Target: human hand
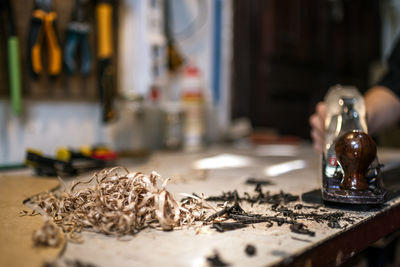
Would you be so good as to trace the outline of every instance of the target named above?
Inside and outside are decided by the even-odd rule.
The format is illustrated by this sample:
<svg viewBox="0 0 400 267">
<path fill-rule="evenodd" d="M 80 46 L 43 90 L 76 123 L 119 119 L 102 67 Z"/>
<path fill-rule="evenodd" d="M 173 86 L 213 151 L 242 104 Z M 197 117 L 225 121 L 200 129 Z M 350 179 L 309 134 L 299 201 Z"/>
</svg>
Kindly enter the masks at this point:
<svg viewBox="0 0 400 267">
<path fill-rule="evenodd" d="M 376 86 L 367 91 L 364 98 L 366 108 L 366 112 L 368 129 L 368 133 L 373 135 L 389 127 L 396 125 L 396 123 L 400 121 L 400 101 L 399 97 L 394 94 L 391 90 L 383 86 Z"/>
<path fill-rule="evenodd" d="M 313 148 L 318 152 L 323 152 L 323 150 L 325 142 L 325 126 L 326 108 L 326 104 L 323 102 L 319 102 L 316 106 L 316 110 L 314 114 L 310 117 L 309 121 L 311 128 L 311 136 L 313 140 Z"/>
</svg>

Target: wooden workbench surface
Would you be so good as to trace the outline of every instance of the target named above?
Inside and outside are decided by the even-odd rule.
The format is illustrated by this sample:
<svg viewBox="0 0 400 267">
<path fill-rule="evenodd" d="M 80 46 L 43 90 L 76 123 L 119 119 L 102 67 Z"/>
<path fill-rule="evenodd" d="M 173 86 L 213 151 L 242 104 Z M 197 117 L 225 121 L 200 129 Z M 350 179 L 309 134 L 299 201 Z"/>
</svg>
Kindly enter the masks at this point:
<svg viewBox="0 0 400 267">
<path fill-rule="evenodd" d="M 295 263 L 301 254 L 309 251 L 309 258 L 301 260 L 310 266 L 314 266 L 312 250 L 341 236 L 351 232 L 377 216 L 386 214 L 399 205 L 400 198 L 394 198 L 380 208 L 369 210 L 340 209 L 355 220 L 355 224 L 341 223 L 348 226 L 344 229 L 335 229 L 328 227 L 326 223 L 304 221 L 308 228 L 316 233 L 313 237 L 291 232 L 287 224 L 280 226 L 275 224 L 268 228 L 265 223 L 254 224 L 249 227 L 221 233 L 208 226 L 197 229 L 192 228 L 170 231 L 162 231 L 154 229 L 146 229 L 134 236 L 130 236 L 121 240 L 117 238 L 88 232 L 83 234 L 84 244 L 76 244 L 68 242 L 66 248 L 58 262 L 62 264 L 69 260 L 101 266 L 208 266 L 207 258 L 217 253 L 223 261 L 233 266 L 264 266 Z M 131 171 L 141 171 L 147 173 L 155 169 L 164 178 L 169 177 L 173 179 L 167 188 L 177 199 L 181 198 L 180 193 L 203 193 L 207 196 L 220 195 L 223 191 L 236 190 L 241 194 L 245 192 L 254 194 L 254 185 L 244 184 L 249 177 L 263 178 L 272 181 L 273 185 L 263 186 L 263 190 L 277 193 L 281 190 L 292 194 L 299 195 L 319 188 L 321 183 L 319 175 L 319 156 L 307 146 L 295 146 L 278 148 L 269 146 L 256 149 L 234 149 L 214 148 L 198 153 L 187 154 L 175 152 L 171 153 L 161 152 L 153 155 L 148 161 L 142 163 L 122 162 Z M 219 155 L 225 155 L 225 157 L 239 156 L 236 160 L 244 160 L 245 166 L 220 168 L 201 171 L 192 169 L 198 159 L 214 157 Z M 338 264 L 367 245 L 363 246 L 334 248 L 329 256 Z M 273 167 L 285 162 L 294 162 L 298 169 L 275 176 L 269 176 L 274 174 Z M 380 160 L 387 163 L 396 161 L 400 163 L 400 151 L 387 151 L 379 151 Z M 252 206 L 245 203 L 240 204 L 246 212 L 268 214 L 270 205 L 257 204 Z M 256 253 L 253 257 L 246 254 L 244 249 L 250 244 L 256 248 Z M 324 209 L 334 212 L 338 208 L 324 207 Z M 395 225 L 383 234 L 394 230 Z M 201 162 L 201 164 L 210 164 L 210 162 Z"/>
</svg>

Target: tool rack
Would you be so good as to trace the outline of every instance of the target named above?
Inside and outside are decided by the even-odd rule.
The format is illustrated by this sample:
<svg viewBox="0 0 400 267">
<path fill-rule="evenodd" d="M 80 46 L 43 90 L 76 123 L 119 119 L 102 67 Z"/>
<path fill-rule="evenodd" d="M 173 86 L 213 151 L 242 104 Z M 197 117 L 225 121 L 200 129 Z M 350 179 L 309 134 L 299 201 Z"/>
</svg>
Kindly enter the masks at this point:
<svg viewBox="0 0 400 267">
<path fill-rule="evenodd" d="M 98 101 L 99 99 L 97 76 L 98 67 L 97 62 L 97 46 L 96 42 L 97 34 L 95 16 L 95 1 L 89 1 L 89 14 L 88 19 L 91 29 L 89 36 L 89 42 L 92 60 L 92 70 L 88 76 L 84 77 L 78 72 L 73 75 L 68 75 L 64 69 L 58 77 L 54 79 L 50 78 L 47 72 L 47 59 L 45 51 L 47 48 L 45 43 L 42 58 L 44 72 L 36 80 L 31 74 L 29 69 L 27 47 L 28 36 L 34 1 L 15 0 L 11 2 L 14 11 L 17 35 L 19 39 L 19 45 L 21 72 L 21 79 L 22 85 L 21 92 L 23 100 L 70 101 Z M 57 16 L 56 28 L 62 49 L 64 48 L 67 26 L 70 20 L 75 1 L 68 1 L 52 0 L 52 10 L 56 12 Z M 10 95 L 7 60 L 7 43 L 5 34 L 2 25 L 0 32 L 0 100 L 10 101 Z M 112 57 L 115 78 L 117 71 L 117 14 L 117 1 L 113 1 L 113 40 L 114 52 Z M 114 88 L 117 88 L 116 79 L 114 79 Z"/>
</svg>

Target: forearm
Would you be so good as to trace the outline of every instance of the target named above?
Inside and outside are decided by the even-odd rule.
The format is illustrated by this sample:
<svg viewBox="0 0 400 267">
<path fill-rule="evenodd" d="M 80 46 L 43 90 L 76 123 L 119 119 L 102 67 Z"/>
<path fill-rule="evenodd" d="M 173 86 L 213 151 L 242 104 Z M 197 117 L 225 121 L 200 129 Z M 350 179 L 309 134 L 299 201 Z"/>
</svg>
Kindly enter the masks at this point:
<svg viewBox="0 0 400 267">
<path fill-rule="evenodd" d="M 381 130 L 393 125 L 400 120 L 400 100 L 392 91 L 385 87 L 381 86 L 375 86 L 368 91 L 365 95 L 365 101 L 367 116 L 367 121 L 369 132 L 370 134 L 374 134 Z"/>
</svg>

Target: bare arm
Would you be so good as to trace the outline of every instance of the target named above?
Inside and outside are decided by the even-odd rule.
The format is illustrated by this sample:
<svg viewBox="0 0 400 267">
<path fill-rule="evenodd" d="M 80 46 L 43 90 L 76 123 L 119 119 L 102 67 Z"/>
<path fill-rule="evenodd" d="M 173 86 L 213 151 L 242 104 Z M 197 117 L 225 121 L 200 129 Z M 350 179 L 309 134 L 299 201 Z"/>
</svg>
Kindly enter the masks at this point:
<svg viewBox="0 0 400 267">
<path fill-rule="evenodd" d="M 374 134 L 388 127 L 393 125 L 400 120 L 400 100 L 392 91 L 385 87 L 381 86 L 375 86 L 368 91 L 365 95 L 365 101 L 367 116 L 367 121 L 369 132 L 370 134 Z"/>
<path fill-rule="evenodd" d="M 313 149 L 319 152 L 322 152 L 325 145 L 325 122 L 326 110 L 326 106 L 324 102 L 319 102 L 316 107 L 316 110 L 314 114 L 310 117 L 309 121 L 311 128 L 311 133 L 310 133 L 313 140 Z"/>
</svg>

